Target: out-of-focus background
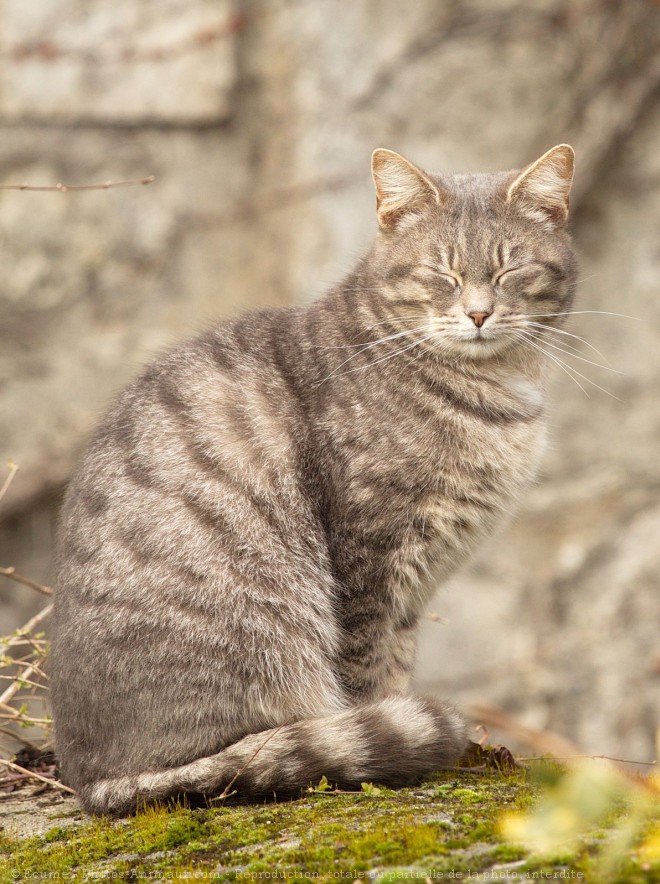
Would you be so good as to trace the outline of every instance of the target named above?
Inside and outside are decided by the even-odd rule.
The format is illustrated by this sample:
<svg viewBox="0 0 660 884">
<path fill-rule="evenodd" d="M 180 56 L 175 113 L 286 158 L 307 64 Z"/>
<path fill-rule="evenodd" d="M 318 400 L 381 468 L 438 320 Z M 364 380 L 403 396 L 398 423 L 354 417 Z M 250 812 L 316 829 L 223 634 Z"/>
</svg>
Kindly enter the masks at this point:
<svg viewBox="0 0 660 884">
<path fill-rule="evenodd" d="M 0 7 L 0 182 L 80 184 L 156 175 L 149 187 L 78 193 L 0 192 L 0 458 L 11 457 L 22 468 L 0 505 L 0 564 L 49 583 L 53 531 L 61 494 L 87 434 L 118 389 L 155 353 L 225 315 L 268 305 L 307 302 L 350 268 L 376 229 L 369 156 L 377 145 L 396 149 L 433 172 L 518 168 L 558 142 L 569 141 L 577 149 L 578 169 L 573 201 L 573 227 L 582 267 L 578 310 L 629 314 L 637 320 L 586 312 L 576 315 L 567 328 L 604 354 L 584 346 L 579 355 L 623 372 L 614 374 L 559 351 L 555 354 L 607 392 L 578 377 L 584 392 L 554 364 L 552 435 L 541 483 L 529 493 L 518 516 L 431 605 L 449 623 L 426 622 L 419 663 L 418 684 L 467 706 L 485 704 L 501 708 L 531 728 L 556 730 L 586 751 L 652 758 L 660 701 L 660 401 L 660 6 L 650 0 L 371 0 L 48 0 L 5 0 Z M 44 601 L 36 593 L 0 577 L 1 633 L 21 625 Z"/>
</svg>

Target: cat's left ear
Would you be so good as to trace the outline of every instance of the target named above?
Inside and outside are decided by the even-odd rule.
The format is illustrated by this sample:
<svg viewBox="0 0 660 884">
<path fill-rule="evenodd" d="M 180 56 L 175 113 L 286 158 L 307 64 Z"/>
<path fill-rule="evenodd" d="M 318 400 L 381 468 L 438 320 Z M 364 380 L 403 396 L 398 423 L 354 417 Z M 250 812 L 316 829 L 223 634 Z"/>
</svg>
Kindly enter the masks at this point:
<svg viewBox="0 0 660 884">
<path fill-rule="evenodd" d="M 385 149 L 376 149 L 372 156 L 372 172 L 377 198 L 377 211 L 379 224 L 382 230 L 390 230 L 407 219 L 414 221 L 426 204 L 440 204 L 440 196 L 437 188 L 422 171 L 398 153 Z"/>
<path fill-rule="evenodd" d="M 566 223 L 568 216 L 570 190 L 573 178 L 575 155 L 572 147 L 565 143 L 552 148 L 518 175 L 509 187 L 507 193 L 507 202 L 517 203 L 524 213 L 551 228 L 561 227 Z"/>
</svg>

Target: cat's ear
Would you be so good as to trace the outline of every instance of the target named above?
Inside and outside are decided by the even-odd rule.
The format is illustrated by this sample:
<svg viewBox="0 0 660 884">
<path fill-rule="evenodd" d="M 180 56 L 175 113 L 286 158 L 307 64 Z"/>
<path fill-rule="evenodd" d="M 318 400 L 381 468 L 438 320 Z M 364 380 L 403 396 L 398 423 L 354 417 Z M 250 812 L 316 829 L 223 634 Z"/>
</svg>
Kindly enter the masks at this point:
<svg viewBox="0 0 660 884">
<path fill-rule="evenodd" d="M 509 187 L 507 193 L 507 202 L 518 204 L 524 213 L 551 228 L 561 227 L 566 223 L 568 216 L 570 190 L 573 178 L 575 156 L 572 147 L 565 143 L 552 148 L 537 160 L 525 168 L 515 179 Z"/>
<path fill-rule="evenodd" d="M 386 149 L 376 149 L 372 155 L 372 172 L 377 198 L 377 214 L 380 227 L 384 230 L 390 230 L 405 220 L 414 220 L 425 206 L 431 204 L 436 205 L 440 204 L 440 196 L 437 188 L 421 170 L 397 153 Z"/>
</svg>

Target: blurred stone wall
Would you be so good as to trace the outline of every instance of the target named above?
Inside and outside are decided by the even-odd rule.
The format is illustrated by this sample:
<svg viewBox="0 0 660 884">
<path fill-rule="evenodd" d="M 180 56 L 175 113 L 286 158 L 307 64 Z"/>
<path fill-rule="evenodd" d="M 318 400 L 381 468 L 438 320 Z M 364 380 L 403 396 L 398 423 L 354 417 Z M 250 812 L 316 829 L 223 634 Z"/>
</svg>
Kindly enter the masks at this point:
<svg viewBox="0 0 660 884">
<path fill-rule="evenodd" d="M 650 0 L 446 0 L 357 0 L 348 4 L 330 0 L 48 0 L 6 0 L 0 7 L 0 181 L 73 184 L 157 176 L 149 187 L 80 193 L 0 192 L 0 251 L 4 269 L 0 295 L 0 456 L 15 459 L 22 469 L 0 506 L 0 564 L 48 582 L 52 528 L 62 488 L 90 430 L 114 393 L 159 349 L 243 308 L 309 300 L 347 270 L 376 230 L 368 158 L 376 145 L 397 149 L 431 170 L 461 171 L 519 167 L 561 140 L 573 143 L 579 155 L 573 218 L 583 277 L 577 309 L 629 314 L 638 320 L 588 313 L 578 314 L 568 328 L 606 356 L 619 375 L 555 351 L 607 392 L 578 377 L 586 394 L 555 365 L 553 432 L 542 481 L 529 495 L 518 517 L 451 586 L 442 589 L 433 607 L 451 623 L 426 623 L 418 682 L 463 704 L 499 705 L 530 726 L 556 730 L 591 751 L 651 758 L 659 704 L 660 459 L 658 453 L 660 356 L 660 201 L 660 8 Z M 0 585 L 3 631 L 16 626 L 42 602 L 6 579 Z M 582 348 L 582 359 L 603 361 L 591 348 Z"/>
</svg>

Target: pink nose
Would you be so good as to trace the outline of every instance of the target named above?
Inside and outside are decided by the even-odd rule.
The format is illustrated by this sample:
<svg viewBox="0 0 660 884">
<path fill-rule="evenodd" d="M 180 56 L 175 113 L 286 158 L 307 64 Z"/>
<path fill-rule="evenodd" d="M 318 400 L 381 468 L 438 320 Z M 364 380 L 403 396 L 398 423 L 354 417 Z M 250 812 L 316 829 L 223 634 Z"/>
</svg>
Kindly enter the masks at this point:
<svg viewBox="0 0 660 884">
<path fill-rule="evenodd" d="M 491 312 L 469 312 L 468 315 L 473 321 L 476 327 L 481 328 L 486 320 L 491 314 Z"/>
</svg>

